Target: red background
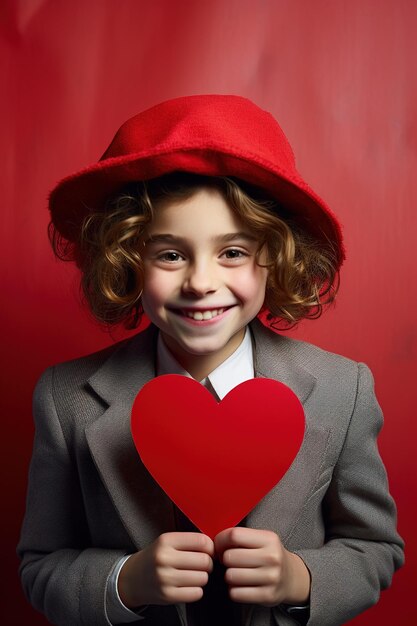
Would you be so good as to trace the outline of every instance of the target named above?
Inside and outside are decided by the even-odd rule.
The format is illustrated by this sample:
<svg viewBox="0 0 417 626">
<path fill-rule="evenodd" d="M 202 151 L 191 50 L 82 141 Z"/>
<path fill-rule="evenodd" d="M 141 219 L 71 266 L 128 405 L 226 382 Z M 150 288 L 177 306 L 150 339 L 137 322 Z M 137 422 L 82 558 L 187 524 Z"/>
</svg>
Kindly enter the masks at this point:
<svg viewBox="0 0 417 626">
<path fill-rule="evenodd" d="M 411 414 L 416 382 L 416 190 L 417 121 L 416 117 L 417 5 L 413 0 L 201 0 L 88 0 L 2 0 L 0 11 L 0 60 L 2 95 L 0 102 L 2 161 L 2 286 L 1 325 L 3 349 L 2 368 L 2 512 L 1 518 L 2 622 L 12 625 L 47 623 L 24 601 L 17 578 L 15 550 L 24 506 L 27 470 L 32 440 L 31 393 L 37 377 L 47 365 L 97 349 L 113 340 L 91 320 L 79 303 L 76 273 L 71 266 L 55 261 L 46 241 L 46 195 L 59 178 L 99 158 L 121 121 L 156 102 L 179 95 L 203 93 L 234 93 L 249 97 L 276 115 L 297 152 L 299 170 L 335 211 L 343 222 L 348 254 L 338 304 L 317 322 L 305 322 L 294 334 L 334 351 L 368 363 L 375 374 L 377 394 L 387 419 L 379 442 L 399 510 L 399 528 L 407 543 L 407 562 L 377 606 L 355 620 L 355 624 L 409 625 L 417 622 L 414 572 L 417 562 L 414 518 L 416 477 L 414 458 L 416 427 Z"/>
</svg>

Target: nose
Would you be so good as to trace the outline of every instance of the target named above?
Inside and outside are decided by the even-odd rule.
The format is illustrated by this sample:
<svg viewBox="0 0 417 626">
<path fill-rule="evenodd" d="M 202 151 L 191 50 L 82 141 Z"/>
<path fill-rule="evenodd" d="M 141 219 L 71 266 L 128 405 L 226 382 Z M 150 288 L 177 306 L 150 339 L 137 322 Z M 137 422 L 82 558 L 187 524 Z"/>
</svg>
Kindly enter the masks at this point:
<svg viewBox="0 0 417 626">
<path fill-rule="evenodd" d="M 189 266 L 185 276 L 182 288 L 184 293 L 188 295 L 193 295 L 197 297 L 201 297 L 214 292 L 218 289 L 218 276 L 213 264 L 205 261 L 198 261 Z"/>
</svg>

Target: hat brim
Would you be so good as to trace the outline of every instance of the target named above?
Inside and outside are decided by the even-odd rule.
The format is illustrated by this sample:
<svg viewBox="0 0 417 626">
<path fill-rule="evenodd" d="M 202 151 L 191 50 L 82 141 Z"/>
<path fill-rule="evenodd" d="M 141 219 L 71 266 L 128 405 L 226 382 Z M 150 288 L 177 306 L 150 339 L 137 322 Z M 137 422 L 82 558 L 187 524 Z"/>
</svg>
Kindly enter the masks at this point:
<svg viewBox="0 0 417 626">
<path fill-rule="evenodd" d="M 235 148 L 214 146 L 210 149 L 205 142 L 204 147 L 193 145 L 181 147 L 140 152 L 102 160 L 97 163 L 63 179 L 51 192 L 49 200 L 52 222 L 63 237 L 72 242 L 77 240 L 82 221 L 89 213 L 104 210 L 107 199 L 120 190 L 129 182 L 149 180 L 176 171 L 182 171 L 211 176 L 229 176 L 240 179 L 263 190 L 291 214 L 292 218 L 321 242 L 328 249 L 332 249 L 336 262 L 340 266 L 345 257 L 342 235 L 339 222 L 325 203 L 302 179 L 263 160 L 257 155 L 240 154 Z"/>
</svg>

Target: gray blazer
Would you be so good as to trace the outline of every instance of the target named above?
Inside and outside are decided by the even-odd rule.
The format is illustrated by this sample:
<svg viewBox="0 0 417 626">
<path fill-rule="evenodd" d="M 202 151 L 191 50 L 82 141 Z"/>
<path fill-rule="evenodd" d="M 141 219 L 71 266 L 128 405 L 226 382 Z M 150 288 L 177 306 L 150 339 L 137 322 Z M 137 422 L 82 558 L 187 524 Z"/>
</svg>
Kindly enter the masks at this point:
<svg viewBox="0 0 417 626">
<path fill-rule="evenodd" d="M 27 506 L 18 552 L 22 558 L 21 575 L 24 589 L 33 606 L 44 613 L 50 622 L 62 626 L 109 625 L 105 609 L 106 581 L 115 562 L 122 556 L 145 547 L 162 533 L 175 529 L 173 504 L 150 476 L 138 456 L 130 434 L 130 409 L 137 391 L 155 375 L 156 330 L 152 328 L 103 351 L 47 370 L 39 381 L 33 401 L 36 431 L 30 471 Z M 381 590 L 389 585 L 394 570 L 403 563 L 402 542 L 396 531 L 396 508 L 389 494 L 385 470 L 377 450 L 376 438 L 382 424 L 381 412 L 374 395 L 372 376 L 367 367 L 303 342 L 278 336 L 255 321 L 252 326 L 256 350 L 256 376 L 278 379 L 294 390 L 304 405 L 307 425 L 304 442 L 293 464 L 281 482 L 268 493 L 246 518 L 246 526 L 278 532 L 286 548 L 302 556 L 312 575 L 310 626 L 334 626 L 344 623 L 377 601 Z M 278 607 L 245 606 L 244 626 L 287 626 L 296 623 Z M 148 608 L 146 624 L 150 626 L 186 625 L 184 605 Z"/>
</svg>

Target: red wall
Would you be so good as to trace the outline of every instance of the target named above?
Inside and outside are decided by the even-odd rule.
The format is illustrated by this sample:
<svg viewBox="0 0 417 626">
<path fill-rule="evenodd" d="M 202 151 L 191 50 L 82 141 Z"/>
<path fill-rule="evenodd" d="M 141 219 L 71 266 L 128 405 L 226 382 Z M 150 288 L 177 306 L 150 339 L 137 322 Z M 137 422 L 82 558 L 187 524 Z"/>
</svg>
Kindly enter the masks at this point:
<svg viewBox="0 0 417 626">
<path fill-rule="evenodd" d="M 275 114 L 295 147 L 301 172 L 344 222 L 348 256 L 342 275 L 342 287 L 337 306 L 317 322 L 307 322 L 295 333 L 327 348 L 368 363 L 374 371 L 378 395 L 387 419 L 379 445 L 390 475 L 391 490 L 399 506 L 399 529 L 407 541 L 408 562 L 377 606 L 356 620 L 355 624 L 408 626 L 417 622 L 413 568 L 417 567 L 414 513 L 416 478 L 414 459 L 416 427 L 411 410 L 416 386 L 416 191 L 417 124 L 416 119 L 417 3 L 405 0 L 214 0 L 198 2 L 194 0 L 88 0 L 2 0 L 0 11 L 0 64 L 1 72 L 0 125 L 4 182 L 2 190 L 2 303 L 0 307 L 3 350 L 2 369 L 2 479 L 1 552 L 7 583 L 1 584 L 3 622 L 9 624 L 45 624 L 24 601 L 17 578 L 14 551 L 23 512 L 27 470 L 33 433 L 30 400 L 35 379 L 47 365 L 94 350 L 113 340 L 95 325 L 77 302 L 77 279 L 72 267 L 55 261 L 46 241 L 46 195 L 58 179 L 100 157 L 117 126 L 136 112 L 166 98 L 195 93 L 235 93 L 249 97 Z"/>
</svg>

